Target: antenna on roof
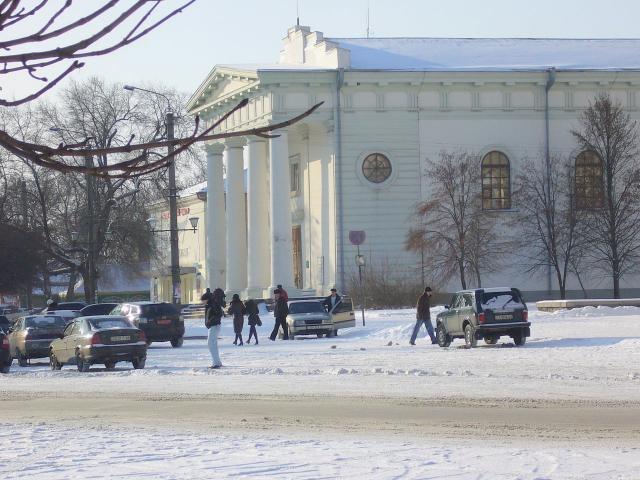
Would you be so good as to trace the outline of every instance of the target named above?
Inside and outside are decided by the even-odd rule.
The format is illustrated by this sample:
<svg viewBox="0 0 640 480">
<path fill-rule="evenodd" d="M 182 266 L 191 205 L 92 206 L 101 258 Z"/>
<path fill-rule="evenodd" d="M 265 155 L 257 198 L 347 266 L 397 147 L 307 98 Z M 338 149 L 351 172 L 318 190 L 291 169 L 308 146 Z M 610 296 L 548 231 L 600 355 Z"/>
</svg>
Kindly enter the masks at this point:
<svg viewBox="0 0 640 480">
<path fill-rule="evenodd" d="M 299 7 L 299 0 L 296 0 L 296 11 L 297 17 L 296 24 L 299 28 L 300 24 Z"/>
<path fill-rule="evenodd" d="M 369 38 L 370 36 L 370 2 L 371 1 L 367 0 L 367 7 L 366 26 L 366 37 Z"/>
</svg>

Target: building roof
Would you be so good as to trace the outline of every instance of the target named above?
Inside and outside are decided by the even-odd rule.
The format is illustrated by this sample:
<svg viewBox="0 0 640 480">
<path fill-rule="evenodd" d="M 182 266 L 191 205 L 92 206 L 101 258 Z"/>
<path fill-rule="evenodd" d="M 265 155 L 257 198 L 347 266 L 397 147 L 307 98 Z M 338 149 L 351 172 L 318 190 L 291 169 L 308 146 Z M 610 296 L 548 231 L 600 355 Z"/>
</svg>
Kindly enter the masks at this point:
<svg viewBox="0 0 640 480">
<path fill-rule="evenodd" d="M 585 39 L 479 38 L 326 38 L 331 42 L 350 51 L 350 68 L 366 70 L 447 71 L 493 71 L 540 70 L 554 67 L 560 70 L 640 70 L 640 39 Z"/>
</svg>

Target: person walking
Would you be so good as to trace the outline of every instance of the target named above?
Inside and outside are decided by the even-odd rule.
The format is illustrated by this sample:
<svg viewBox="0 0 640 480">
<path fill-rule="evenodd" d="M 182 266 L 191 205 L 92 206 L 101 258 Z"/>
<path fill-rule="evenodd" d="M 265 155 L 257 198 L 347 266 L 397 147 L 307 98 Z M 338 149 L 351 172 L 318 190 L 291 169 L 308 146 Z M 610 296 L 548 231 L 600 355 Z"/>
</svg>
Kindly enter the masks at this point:
<svg viewBox="0 0 640 480">
<path fill-rule="evenodd" d="M 280 326 L 282 326 L 284 335 L 283 337 L 284 341 L 289 339 L 288 331 L 288 327 L 286 321 L 286 317 L 288 316 L 289 312 L 287 303 L 284 298 L 280 289 L 274 290 L 275 300 L 274 312 L 275 322 L 274 328 L 270 336 L 270 340 L 275 341 L 277 335 L 279 330 Z"/>
<path fill-rule="evenodd" d="M 341 296 L 337 294 L 337 288 L 333 288 L 329 291 L 331 292 L 329 296 L 325 298 L 325 299 L 323 303 L 327 311 L 327 312 L 331 312 L 336 305 L 341 302 Z"/>
<path fill-rule="evenodd" d="M 258 341 L 256 325 L 261 327 L 262 323 L 259 317 L 259 313 L 258 306 L 257 302 L 253 299 L 248 299 L 245 303 L 245 309 L 248 316 L 248 323 L 250 327 L 250 331 L 248 341 L 247 339 L 247 344 L 249 344 L 253 335 L 255 338 L 255 344 L 258 345 Z"/>
<path fill-rule="evenodd" d="M 245 306 L 240 299 L 238 294 L 234 294 L 228 308 L 228 314 L 233 315 L 233 321 L 235 337 L 234 341 L 234 345 L 242 346 L 243 344 L 242 332 L 244 323 Z"/>
<path fill-rule="evenodd" d="M 415 341 L 419 332 L 421 326 L 424 324 L 433 345 L 437 343 L 430 316 L 430 298 L 432 294 L 432 290 L 430 287 L 426 287 L 423 294 L 418 298 L 417 305 L 416 321 L 410 341 L 410 345 L 415 345 Z"/>
<path fill-rule="evenodd" d="M 212 300 L 211 304 L 207 310 L 207 314 L 205 322 L 205 325 L 208 329 L 207 342 L 213 364 L 210 368 L 217 369 L 222 366 L 221 360 L 219 355 L 218 342 L 218 338 L 221 327 L 221 320 L 224 314 L 222 307 L 216 300 Z"/>
<path fill-rule="evenodd" d="M 289 298 L 288 296 L 288 292 L 283 288 L 281 284 L 278 284 L 277 287 L 278 290 L 280 290 L 280 296 L 285 300 L 283 301 L 288 302 Z"/>
</svg>

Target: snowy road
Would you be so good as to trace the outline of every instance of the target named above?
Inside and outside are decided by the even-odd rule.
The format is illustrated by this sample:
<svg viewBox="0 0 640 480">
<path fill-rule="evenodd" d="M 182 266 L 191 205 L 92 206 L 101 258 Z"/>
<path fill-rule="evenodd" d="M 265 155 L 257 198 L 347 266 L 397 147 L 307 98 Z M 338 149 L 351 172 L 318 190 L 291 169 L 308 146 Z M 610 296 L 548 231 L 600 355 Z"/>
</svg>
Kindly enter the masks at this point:
<svg viewBox="0 0 640 480">
<path fill-rule="evenodd" d="M 415 312 L 410 310 L 368 312 L 367 326 L 343 331 L 338 338 L 270 342 L 265 338 L 272 322 L 265 321 L 259 346 L 235 347 L 229 320 L 222 329 L 223 370 L 208 370 L 210 360 L 204 340 L 188 340 L 180 350 L 161 343 L 150 347 L 145 371 L 134 371 L 126 364 L 109 373 L 98 365 L 83 375 L 70 366 L 53 373 L 45 363 L 25 368 L 13 366 L 12 373 L 0 379 L 0 478 L 69 478 L 77 473 L 95 477 L 202 478 L 232 477 L 273 478 L 328 478 L 363 476 L 367 478 L 514 478 L 531 479 L 566 478 L 639 479 L 640 464 L 640 308 L 589 308 L 553 314 L 531 311 L 532 335 L 524 348 L 516 348 L 505 338 L 500 345 L 464 350 L 459 339 L 447 350 L 420 339 L 415 347 L 407 345 Z M 206 330 L 197 323 L 189 326 L 189 334 L 203 334 Z M 50 450 L 52 442 L 62 448 Z"/>
</svg>

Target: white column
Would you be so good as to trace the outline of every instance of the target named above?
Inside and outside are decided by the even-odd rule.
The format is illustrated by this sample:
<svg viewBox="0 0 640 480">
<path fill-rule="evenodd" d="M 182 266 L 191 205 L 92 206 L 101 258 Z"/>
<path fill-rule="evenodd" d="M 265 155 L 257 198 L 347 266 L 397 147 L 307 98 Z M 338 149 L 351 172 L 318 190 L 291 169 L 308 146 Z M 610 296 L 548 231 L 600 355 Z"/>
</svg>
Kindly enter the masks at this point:
<svg viewBox="0 0 640 480">
<path fill-rule="evenodd" d="M 207 144 L 205 148 L 207 159 L 207 193 L 205 226 L 206 230 L 206 247 L 205 251 L 206 275 L 206 287 L 213 289 L 226 287 L 226 224 L 223 171 L 223 154 L 224 146 L 220 144 Z"/>
<path fill-rule="evenodd" d="M 232 139 L 227 141 L 225 150 L 227 182 L 226 196 L 227 206 L 226 210 L 227 228 L 227 281 L 226 290 L 230 293 L 240 293 L 247 287 L 247 249 L 245 203 L 243 144 L 245 139 Z"/>
<path fill-rule="evenodd" d="M 270 275 L 269 214 L 268 216 L 269 196 L 268 187 L 269 183 L 268 168 L 267 144 L 265 140 L 255 137 L 249 137 L 246 151 L 248 172 L 247 192 L 248 212 L 248 261 L 247 268 L 248 286 L 245 297 L 262 298 L 265 289 L 269 287 Z"/>
<path fill-rule="evenodd" d="M 292 230 L 290 198 L 290 172 L 288 146 L 288 135 L 286 130 L 277 130 L 278 137 L 270 139 L 269 147 L 270 161 L 270 226 L 271 240 L 270 244 L 271 252 L 271 289 L 280 283 L 288 291 L 293 290 Z"/>
</svg>

